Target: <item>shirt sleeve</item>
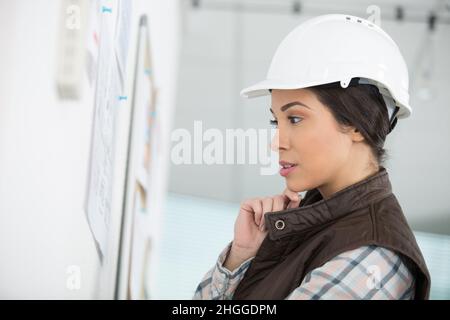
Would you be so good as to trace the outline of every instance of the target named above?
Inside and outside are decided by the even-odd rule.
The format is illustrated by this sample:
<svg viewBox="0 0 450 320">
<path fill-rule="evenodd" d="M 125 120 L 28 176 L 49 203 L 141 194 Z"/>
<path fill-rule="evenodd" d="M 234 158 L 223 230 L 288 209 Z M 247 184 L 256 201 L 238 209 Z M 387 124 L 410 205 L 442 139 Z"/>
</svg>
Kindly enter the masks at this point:
<svg viewBox="0 0 450 320">
<path fill-rule="evenodd" d="M 250 264 L 254 257 L 248 259 L 232 272 L 224 267 L 223 264 L 231 248 L 232 243 L 231 241 L 220 254 L 214 267 L 207 272 L 197 287 L 192 300 L 231 300 L 235 290 L 245 274 Z"/>
<path fill-rule="evenodd" d="M 321 299 L 348 300 L 352 299 L 397 300 L 408 300 L 414 298 L 415 285 L 415 281 L 414 277 L 407 267 L 402 261 L 401 257 L 391 250 L 381 247 L 372 245 L 370 246 L 363 246 L 353 250 L 345 252 L 337 256 L 320 267 L 313 270 L 306 275 L 300 286 L 288 295 L 286 299 L 291 300 L 317 300 Z"/>
</svg>

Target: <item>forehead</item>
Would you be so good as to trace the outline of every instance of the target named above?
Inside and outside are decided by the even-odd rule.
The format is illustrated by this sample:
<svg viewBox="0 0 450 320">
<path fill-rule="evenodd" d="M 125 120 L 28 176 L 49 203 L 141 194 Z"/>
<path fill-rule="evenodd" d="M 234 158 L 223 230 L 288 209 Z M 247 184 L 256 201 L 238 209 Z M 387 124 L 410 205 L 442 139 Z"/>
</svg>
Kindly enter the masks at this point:
<svg viewBox="0 0 450 320">
<path fill-rule="evenodd" d="M 285 105 L 297 101 L 302 103 L 306 105 L 313 111 L 320 109 L 321 105 L 317 98 L 312 91 L 305 89 L 283 90 L 277 89 L 273 89 L 271 96 L 271 107 L 274 112 L 279 112 L 283 111 L 279 109 Z M 301 109 L 307 109 L 302 107 L 301 107 Z"/>
</svg>

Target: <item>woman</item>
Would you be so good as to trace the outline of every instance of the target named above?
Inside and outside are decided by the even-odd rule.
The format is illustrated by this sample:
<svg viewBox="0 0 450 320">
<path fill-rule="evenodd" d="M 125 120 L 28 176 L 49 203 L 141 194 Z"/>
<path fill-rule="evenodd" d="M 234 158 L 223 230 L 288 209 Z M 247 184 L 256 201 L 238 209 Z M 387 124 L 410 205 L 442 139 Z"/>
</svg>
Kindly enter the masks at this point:
<svg viewBox="0 0 450 320">
<path fill-rule="evenodd" d="M 273 58 L 266 80 L 244 90 L 242 94 L 247 97 L 271 94 L 272 106 L 270 110 L 274 118 L 271 122 L 278 128 L 272 147 L 278 151 L 281 166 L 280 173 L 286 180 L 286 189 L 281 195 L 246 200 L 242 204 L 235 224 L 233 241 L 223 250 L 215 266 L 205 276 L 195 292 L 194 299 L 429 299 L 430 276 L 419 248 L 392 189 L 387 172 L 383 164 L 385 153 L 383 146 L 387 135 L 395 126 L 398 118 L 406 118 L 410 113 L 408 89 L 408 72 L 401 53 L 391 38 L 380 28 L 363 19 L 346 15 L 325 15 L 307 21 L 292 31 L 280 44 Z M 303 191 L 307 191 L 303 200 L 298 194 Z"/>
</svg>

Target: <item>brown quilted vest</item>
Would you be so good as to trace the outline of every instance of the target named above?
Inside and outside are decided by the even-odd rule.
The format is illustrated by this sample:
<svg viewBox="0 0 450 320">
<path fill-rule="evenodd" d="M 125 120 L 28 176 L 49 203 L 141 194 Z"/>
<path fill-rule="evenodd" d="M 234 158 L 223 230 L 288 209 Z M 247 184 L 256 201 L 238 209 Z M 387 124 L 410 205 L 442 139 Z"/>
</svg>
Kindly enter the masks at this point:
<svg viewBox="0 0 450 320">
<path fill-rule="evenodd" d="M 414 275 L 416 282 L 415 299 L 429 299 L 430 277 L 423 257 L 412 232 L 404 216 L 400 205 L 392 191 L 387 171 L 383 166 L 377 173 L 334 194 L 328 199 L 323 199 L 319 191 L 314 189 L 307 192 L 299 207 L 275 212 L 264 215 L 268 233 L 245 275 L 235 291 L 233 299 L 284 299 L 301 284 L 307 273 L 321 266 L 334 257 L 346 251 L 369 245 L 381 246 L 396 252 Z"/>
</svg>

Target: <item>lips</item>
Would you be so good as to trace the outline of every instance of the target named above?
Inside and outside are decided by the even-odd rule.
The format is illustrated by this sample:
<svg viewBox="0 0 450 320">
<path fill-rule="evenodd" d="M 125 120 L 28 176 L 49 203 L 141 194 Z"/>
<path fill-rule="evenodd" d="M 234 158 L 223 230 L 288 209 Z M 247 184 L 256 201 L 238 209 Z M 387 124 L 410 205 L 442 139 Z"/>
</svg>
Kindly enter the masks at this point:
<svg viewBox="0 0 450 320">
<path fill-rule="evenodd" d="M 296 168 L 297 164 L 288 162 L 281 160 L 283 161 L 279 161 L 280 167 L 281 165 L 280 171 L 280 175 L 281 175 L 285 177 L 290 173 Z"/>
</svg>

